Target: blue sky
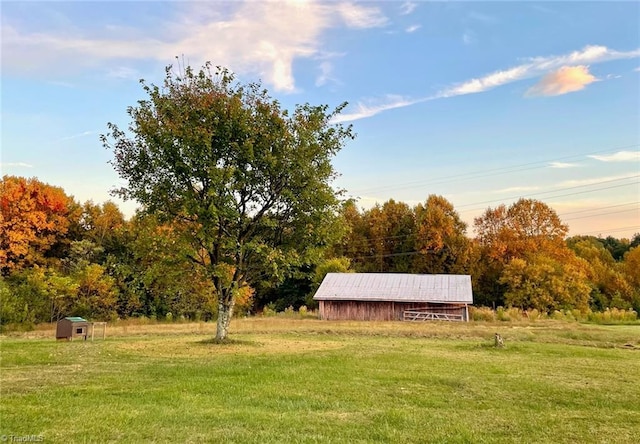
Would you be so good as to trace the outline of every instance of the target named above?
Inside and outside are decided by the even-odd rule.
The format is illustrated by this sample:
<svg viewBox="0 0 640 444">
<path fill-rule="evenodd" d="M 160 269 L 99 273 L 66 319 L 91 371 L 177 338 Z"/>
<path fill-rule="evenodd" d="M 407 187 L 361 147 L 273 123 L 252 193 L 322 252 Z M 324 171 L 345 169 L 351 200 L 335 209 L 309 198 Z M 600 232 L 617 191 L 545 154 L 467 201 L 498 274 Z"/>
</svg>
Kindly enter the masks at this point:
<svg viewBox="0 0 640 444">
<path fill-rule="evenodd" d="M 349 101 L 339 120 L 353 125 L 358 137 L 341 151 L 333 163 L 341 176 L 336 183 L 367 208 L 391 198 L 414 205 L 437 193 L 449 199 L 469 226 L 485 209 L 523 197 L 539 199 L 553 207 L 574 233 L 629 237 L 640 229 L 640 2 L 316 2 L 312 1 L 156 2 L 61 2 L 1 1 L 2 46 L 1 173 L 31 177 L 59 186 L 80 201 L 104 202 L 111 188 L 121 183 L 108 162 L 112 155 L 98 140 L 108 121 L 127 126 L 126 108 L 144 97 L 138 79 L 161 82 L 165 67 L 179 56 L 196 68 L 207 60 L 232 69 L 242 81 L 260 80 L 287 109 L 304 102 L 334 106 Z M 128 216 L 136 205 L 117 201 Z"/>
</svg>

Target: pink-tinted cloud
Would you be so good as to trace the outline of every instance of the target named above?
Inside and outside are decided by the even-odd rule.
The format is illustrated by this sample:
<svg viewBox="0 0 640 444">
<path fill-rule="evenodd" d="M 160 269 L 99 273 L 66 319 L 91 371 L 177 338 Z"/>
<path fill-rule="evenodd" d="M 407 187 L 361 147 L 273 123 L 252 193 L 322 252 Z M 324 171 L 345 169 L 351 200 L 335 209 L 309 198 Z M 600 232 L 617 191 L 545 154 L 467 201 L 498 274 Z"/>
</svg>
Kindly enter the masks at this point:
<svg viewBox="0 0 640 444">
<path fill-rule="evenodd" d="M 588 66 L 582 65 L 578 66 L 565 66 L 556 71 L 550 73 L 546 75 L 535 85 L 528 90 L 524 95 L 528 97 L 549 96 L 554 96 L 561 95 L 582 90 L 588 85 L 599 80 L 589 72 Z"/>
</svg>

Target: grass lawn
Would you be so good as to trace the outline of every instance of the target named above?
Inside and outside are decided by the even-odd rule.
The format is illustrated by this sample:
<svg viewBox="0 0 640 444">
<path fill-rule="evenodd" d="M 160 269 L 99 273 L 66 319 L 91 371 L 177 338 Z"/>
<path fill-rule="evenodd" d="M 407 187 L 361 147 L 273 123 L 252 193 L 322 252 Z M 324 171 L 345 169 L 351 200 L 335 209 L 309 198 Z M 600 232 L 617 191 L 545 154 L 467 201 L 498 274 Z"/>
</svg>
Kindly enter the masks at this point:
<svg viewBox="0 0 640 444">
<path fill-rule="evenodd" d="M 549 321 L 530 323 L 397 323 L 333 322 L 276 318 L 236 319 L 231 326 L 233 343 L 219 345 L 210 343 L 216 326 L 209 324 L 129 325 L 108 326 L 107 340 L 55 342 L 52 329 L 0 338 L 1 364 L 0 436 L 38 435 L 46 442 L 236 442 L 240 443 L 339 442 L 460 442 L 637 443 L 640 439 L 640 325 L 605 326 Z M 493 348 L 493 333 L 499 331 L 505 339 L 505 349 Z"/>
</svg>

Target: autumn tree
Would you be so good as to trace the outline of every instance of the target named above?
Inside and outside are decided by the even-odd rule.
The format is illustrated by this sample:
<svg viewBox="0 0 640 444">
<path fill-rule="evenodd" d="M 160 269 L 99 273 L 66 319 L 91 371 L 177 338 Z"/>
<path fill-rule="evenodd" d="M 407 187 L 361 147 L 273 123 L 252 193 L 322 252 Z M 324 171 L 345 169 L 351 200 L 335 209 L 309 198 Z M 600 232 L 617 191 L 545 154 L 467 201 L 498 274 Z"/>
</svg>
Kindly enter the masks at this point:
<svg viewBox="0 0 640 444">
<path fill-rule="evenodd" d="M 579 258 L 583 259 L 586 273 L 592 288 L 591 293 L 591 305 L 594 310 L 601 310 L 612 307 L 619 308 L 628 308 L 633 297 L 633 287 L 628 281 L 623 270 L 624 266 L 615 260 L 609 248 L 604 244 L 602 239 L 589 236 L 575 237 L 567 239 L 567 245 Z"/>
<path fill-rule="evenodd" d="M 505 299 L 506 304 L 524 309 L 535 309 L 546 313 L 562 309 L 573 309 L 586 310 L 588 306 L 590 288 L 583 271 L 581 267 L 574 263 L 567 263 L 540 253 L 536 253 L 529 256 L 527 260 L 518 258 L 514 258 L 506 265 L 499 281 L 506 286 Z"/>
<path fill-rule="evenodd" d="M 175 221 L 161 222 L 153 215 L 136 214 L 119 230 L 118 243 L 107 259 L 106 265 L 110 275 L 114 277 L 119 290 L 118 313 L 121 317 L 136 316 L 146 316 L 154 318 L 165 318 L 170 312 L 173 318 L 183 317 L 198 320 L 209 320 L 213 318 L 217 310 L 214 299 L 213 285 L 204 268 L 188 258 L 197 254 L 185 233 L 189 225 Z"/>
<path fill-rule="evenodd" d="M 340 219 L 342 223 L 343 233 L 336 241 L 328 253 L 333 257 L 345 257 L 349 259 L 354 270 L 362 271 L 365 267 L 366 262 L 373 256 L 373 249 L 370 241 L 369 226 L 364 216 L 358 208 L 355 199 L 349 199 L 343 203 L 340 212 Z"/>
<path fill-rule="evenodd" d="M 630 301 L 633 308 L 637 313 L 640 313 L 640 246 L 635 246 L 625 253 L 621 266 L 622 270 L 626 277 L 627 281 L 633 290 Z M 636 239 L 638 239 L 639 235 L 636 235 Z"/>
<path fill-rule="evenodd" d="M 423 273 L 465 273 L 469 267 L 470 242 L 466 235 L 466 223 L 463 222 L 451 203 L 442 196 L 430 195 L 424 204 L 419 204 L 414 208 L 416 221 L 415 250 L 420 253 L 414 257 L 414 272 Z"/>
<path fill-rule="evenodd" d="M 415 229 L 415 220 L 413 210 L 405 203 L 391 199 L 380 205 L 376 205 L 365 213 L 364 222 L 368 229 L 368 238 L 371 254 L 366 271 L 377 272 L 409 272 L 412 260 L 411 255 L 414 249 Z"/>
<path fill-rule="evenodd" d="M 640 294 L 640 245 L 631 249 L 625 254 L 623 264 L 623 270 L 627 276 L 629 281 L 636 289 Z"/>
<path fill-rule="evenodd" d="M 568 231 L 568 226 L 562 223 L 556 212 L 544 203 L 533 199 L 521 199 L 507 207 L 503 204 L 493 209 L 489 208 L 479 217 L 473 220 L 480 257 L 479 269 L 480 275 L 476 281 L 474 289 L 480 297 L 483 303 L 503 304 L 506 289 L 500 278 L 506 265 L 514 259 L 525 259 L 536 254 L 542 254 L 549 258 L 559 260 L 572 254 L 565 245 L 564 239 Z"/>
<path fill-rule="evenodd" d="M 351 129 L 332 124 L 332 119 L 343 107 L 329 113 L 327 106 L 298 105 L 291 115 L 258 84 L 241 84 L 225 69 L 212 70 L 208 64 L 197 72 L 187 67 L 178 75 L 168 66 L 163 86 L 142 83 L 148 98 L 127 110 L 131 120 L 128 133 L 110 122 L 108 134 L 102 136 L 103 144 L 114 151 L 114 168 L 127 185 L 115 191 L 121 198 L 137 200 L 147 212 L 190 225 L 185 232 L 193 246 L 192 260 L 205 268 L 216 289 L 218 304 L 217 340 L 224 340 L 227 336 L 236 296 L 243 283 L 261 279 L 263 271 L 278 276 L 292 263 L 302 262 L 307 246 L 322 244 L 323 225 L 335 217 L 339 201 L 331 184 L 335 174 L 330 160 L 351 136 Z M 230 266 L 233 270 L 231 279 L 225 278 Z"/>
<path fill-rule="evenodd" d="M 68 216 L 73 200 L 60 188 L 46 184 L 34 178 L 30 179 L 12 176 L 4 176 L 0 185 L 0 271 L 5 275 L 14 270 L 36 264 L 43 264 L 47 253 L 57 240 L 66 233 L 69 223 Z"/>
</svg>

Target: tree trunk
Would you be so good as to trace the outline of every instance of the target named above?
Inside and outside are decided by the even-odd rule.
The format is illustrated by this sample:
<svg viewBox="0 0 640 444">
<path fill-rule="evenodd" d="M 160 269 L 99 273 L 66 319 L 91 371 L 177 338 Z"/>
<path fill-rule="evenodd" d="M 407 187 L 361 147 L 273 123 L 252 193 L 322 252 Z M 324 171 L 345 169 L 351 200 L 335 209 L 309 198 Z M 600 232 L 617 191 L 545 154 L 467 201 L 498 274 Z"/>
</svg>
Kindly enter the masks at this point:
<svg viewBox="0 0 640 444">
<path fill-rule="evenodd" d="M 224 341 L 227 337 L 230 323 L 233 312 L 234 302 L 233 298 L 229 301 L 222 297 L 221 297 L 218 303 L 218 308 L 217 329 L 216 336 L 215 340 L 219 342 Z"/>
</svg>

